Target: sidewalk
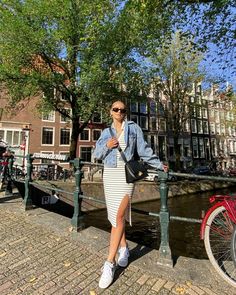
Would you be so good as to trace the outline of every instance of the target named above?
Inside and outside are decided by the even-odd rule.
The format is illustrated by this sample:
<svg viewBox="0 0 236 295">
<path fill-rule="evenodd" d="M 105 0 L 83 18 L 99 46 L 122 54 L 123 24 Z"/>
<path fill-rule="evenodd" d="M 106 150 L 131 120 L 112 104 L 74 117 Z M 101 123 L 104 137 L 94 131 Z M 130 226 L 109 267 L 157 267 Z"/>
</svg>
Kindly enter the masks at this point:
<svg viewBox="0 0 236 295">
<path fill-rule="evenodd" d="M 26 295 L 51 294 L 59 295 L 64 294 L 72 295 L 79 294 L 89 295 L 102 294 L 148 295 L 161 294 L 220 295 L 236 295 L 236 289 L 232 288 L 219 277 L 212 268 L 208 260 L 201 260 L 179 257 L 173 269 L 157 265 L 158 251 L 129 242 L 131 250 L 130 264 L 126 269 L 118 268 L 116 272 L 114 283 L 106 290 L 98 289 L 98 282 L 100 275 L 100 270 L 106 258 L 108 248 L 109 234 L 94 227 L 88 228 L 79 233 L 71 232 L 70 219 L 40 208 L 25 212 L 21 204 L 22 200 L 17 194 L 6 197 L 3 191 L 0 195 L 0 237 L 1 241 L 0 248 L 0 294 L 5 295 L 28 294 Z"/>
</svg>

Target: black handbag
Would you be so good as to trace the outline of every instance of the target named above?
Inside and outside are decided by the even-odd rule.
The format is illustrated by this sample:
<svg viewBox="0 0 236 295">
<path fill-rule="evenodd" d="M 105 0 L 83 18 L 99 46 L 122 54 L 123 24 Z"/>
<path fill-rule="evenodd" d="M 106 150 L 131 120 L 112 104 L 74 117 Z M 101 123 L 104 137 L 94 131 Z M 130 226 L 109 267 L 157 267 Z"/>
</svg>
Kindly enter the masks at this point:
<svg viewBox="0 0 236 295">
<path fill-rule="evenodd" d="M 117 146 L 118 150 L 120 153 L 122 158 L 125 163 L 125 167 L 126 181 L 128 183 L 133 183 L 144 178 L 148 176 L 147 167 L 146 163 L 144 161 L 140 160 L 133 160 L 127 161 L 126 157 L 123 151 L 119 145 Z M 112 136 L 113 138 L 114 136 L 111 128 L 109 128 L 109 129 Z"/>
<path fill-rule="evenodd" d="M 128 183 L 132 183 L 136 181 L 140 180 L 148 176 L 146 165 L 142 160 L 136 161 L 138 160 L 130 160 L 125 163 L 126 182 Z"/>
</svg>

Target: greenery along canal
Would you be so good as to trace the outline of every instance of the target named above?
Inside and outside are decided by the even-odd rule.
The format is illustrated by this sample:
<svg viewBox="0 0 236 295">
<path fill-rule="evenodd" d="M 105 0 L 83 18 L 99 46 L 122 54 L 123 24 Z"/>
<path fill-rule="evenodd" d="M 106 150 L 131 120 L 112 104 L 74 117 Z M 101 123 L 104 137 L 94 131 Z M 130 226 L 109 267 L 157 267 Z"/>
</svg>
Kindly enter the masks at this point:
<svg viewBox="0 0 236 295">
<path fill-rule="evenodd" d="M 186 256 L 200 259 L 207 258 L 204 246 L 204 242 L 200 239 L 200 223 L 192 223 L 173 220 L 170 223 L 170 245 L 173 256 Z M 196 194 L 171 198 L 168 201 L 169 210 L 171 215 L 199 219 L 201 218 L 202 210 L 206 210 L 210 207 L 209 198 L 212 195 L 216 193 L 221 194 L 236 193 L 236 189 L 229 188 L 221 191 Z M 132 228 L 127 224 L 127 238 L 132 241 L 155 249 L 159 249 L 160 241 L 160 229 L 159 218 L 139 214 L 135 212 L 132 212 Z M 100 210 L 102 211 L 92 212 L 85 216 L 85 222 L 86 226 L 95 226 L 104 230 L 109 231 L 111 228 L 106 216 L 106 210 Z M 136 208 L 151 212 L 159 212 L 160 206 L 160 201 L 158 200 L 132 205 Z"/>
</svg>

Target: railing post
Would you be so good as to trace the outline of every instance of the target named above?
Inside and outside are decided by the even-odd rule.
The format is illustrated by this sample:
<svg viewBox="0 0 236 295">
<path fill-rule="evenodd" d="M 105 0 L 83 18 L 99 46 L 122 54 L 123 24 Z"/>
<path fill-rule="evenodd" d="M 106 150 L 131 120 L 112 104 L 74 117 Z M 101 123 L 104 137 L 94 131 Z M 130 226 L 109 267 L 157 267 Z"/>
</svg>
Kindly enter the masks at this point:
<svg viewBox="0 0 236 295">
<path fill-rule="evenodd" d="M 25 210 L 29 210 L 33 208 L 33 205 L 30 190 L 30 182 L 32 182 L 32 177 L 31 177 L 33 165 L 32 164 L 33 161 L 32 154 L 27 154 L 26 158 L 27 162 L 27 173 L 25 179 L 25 194 L 24 198 L 23 203 L 25 207 Z"/>
<path fill-rule="evenodd" d="M 168 192 L 168 187 L 167 183 L 168 173 L 162 172 L 164 171 L 159 171 L 158 174 L 158 178 L 160 182 L 160 186 L 159 187 L 161 204 L 160 209 L 160 217 L 161 237 L 161 241 L 159 251 L 159 258 L 157 262 L 159 264 L 171 267 L 173 267 L 173 261 L 169 244 L 169 212 L 167 204 Z"/>
<path fill-rule="evenodd" d="M 8 163 L 6 169 L 7 167 L 6 172 L 6 183 L 7 181 L 5 192 L 6 197 L 7 195 L 11 195 L 12 193 L 12 179 L 13 163 L 13 156 L 9 156 L 7 159 Z"/>
<path fill-rule="evenodd" d="M 83 174 L 82 169 L 81 171 L 83 164 L 82 166 L 81 161 L 79 158 L 75 158 L 73 162 L 75 171 L 75 181 L 76 187 L 73 195 L 74 197 L 74 213 L 71 222 L 73 230 L 77 231 L 77 232 L 83 229 L 84 227 L 83 218 L 81 208 L 82 200 L 81 196 L 82 194 L 81 187 L 81 183 Z"/>
</svg>

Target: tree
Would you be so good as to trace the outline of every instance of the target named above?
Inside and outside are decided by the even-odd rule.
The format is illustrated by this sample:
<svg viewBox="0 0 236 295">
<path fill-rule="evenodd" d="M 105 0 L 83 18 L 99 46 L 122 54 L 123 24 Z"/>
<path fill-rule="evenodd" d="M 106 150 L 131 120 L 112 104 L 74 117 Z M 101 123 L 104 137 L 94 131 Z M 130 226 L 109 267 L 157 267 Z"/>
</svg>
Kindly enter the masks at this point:
<svg viewBox="0 0 236 295">
<path fill-rule="evenodd" d="M 0 54 L 1 61 L 0 70 L 0 80 L 7 89 L 12 105 L 24 99 L 28 99 L 36 95 L 41 95 L 41 108 L 48 110 L 54 109 L 63 115 L 70 117 L 72 124 L 72 130 L 70 150 L 70 155 L 73 159 L 76 154 L 76 148 L 78 136 L 98 105 L 103 91 L 102 80 L 110 81 L 107 77 L 109 69 L 109 65 L 105 63 L 100 54 L 101 46 L 108 23 L 107 19 L 111 19 L 114 8 L 112 1 L 94 1 L 92 6 L 89 0 L 80 2 L 75 0 L 57 1 L 33 1 L 29 0 L 23 1 L 1 1 L 0 8 L 1 21 L 0 26 L 0 37 L 1 41 Z M 71 107 L 71 115 L 66 111 L 65 106 Z M 79 125 L 80 117 L 84 118 L 84 123 Z"/>
<path fill-rule="evenodd" d="M 166 8 L 173 12 L 172 21 L 173 31 L 178 30 L 183 32 L 186 36 L 190 36 L 194 35 L 196 43 L 200 49 L 200 46 L 203 51 L 207 53 L 205 57 L 211 62 L 217 63 L 219 70 L 226 71 L 224 70 L 230 67 L 233 76 L 235 73 L 235 43 L 236 39 L 235 30 L 235 16 L 236 6 L 235 1 L 231 0 L 173 0 L 169 1 L 163 1 Z M 152 14 L 156 12 L 155 8 L 158 8 L 158 1 L 145 0 L 146 5 L 152 7 L 150 10 L 150 22 L 152 19 Z M 212 49 L 208 51 L 209 47 Z"/>
<path fill-rule="evenodd" d="M 116 97 L 126 97 L 135 93 L 137 79 L 134 79 L 136 62 L 132 51 L 142 38 L 139 32 L 144 23 L 140 23 L 144 8 L 141 0 L 128 1 L 110 0 L 52 0 L 48 1 L 42 0 L 35 1 L 31 0 L 2 0 L 0 4 L 0 83 L 7 89 L 11 106 L 15 106 L 18 102 L 29 99 L 36 95 L 41 96 L 39 103 L 39 108 L 44 111 L 54 110 L 71 119 L 72 125 L 70 152 L 71 159 L 75 157 L 78 137 L 88 122 L 95 110 L 101 108 Z M 71 107 L 72 113 L 68 113 L 64 107 Z M 123 84 L 129 85 L 124 92 Z M 81 117 L 84 123 L 79 124 Z"/>
<path fill-rule="evenodd" d="M 189 98 L 193 90 L 193 85 L 202 81 L 204 74 L 199 69 L 199 64 L 203 57 L 202 53 L 197 50 L 192 40 L 182 36 L 180 32 L 176 32 L 171 41 L 167 41 L 157 50 L 150 51 L 151 69 L 149 75 L 152 79 L 150 85 L 150 89 L 159 108 L 159 112 L 165 119 L 168 138 L 173 137 L 174 141 L 174 149 L 176 161 L 174 169 L 179 170 L 180 168 L 180 148 L 178 142 L 187 122 L 190 118 L 192 111 L 189 105 Z"/>
</svg>

